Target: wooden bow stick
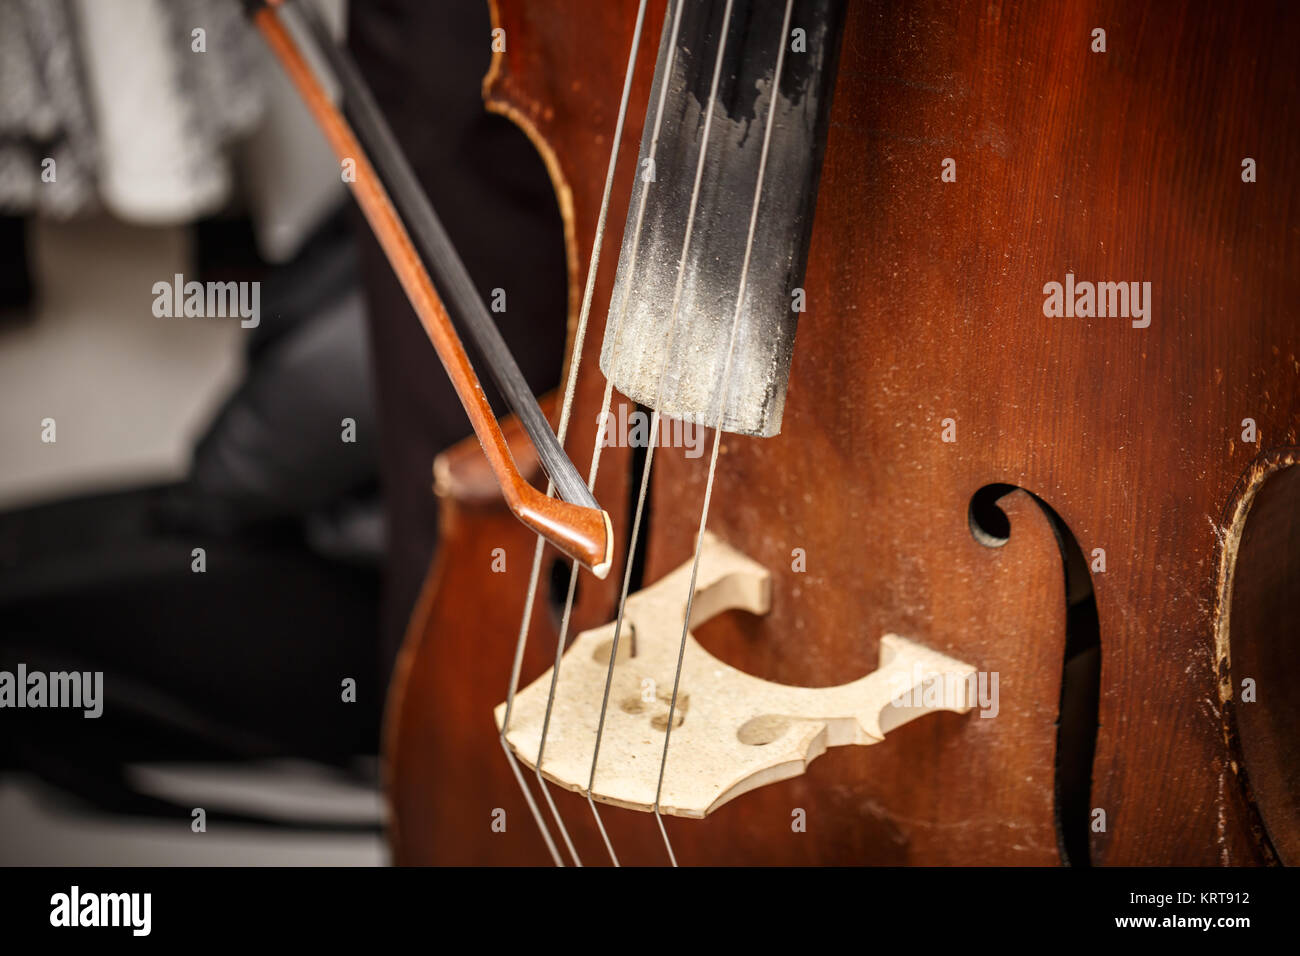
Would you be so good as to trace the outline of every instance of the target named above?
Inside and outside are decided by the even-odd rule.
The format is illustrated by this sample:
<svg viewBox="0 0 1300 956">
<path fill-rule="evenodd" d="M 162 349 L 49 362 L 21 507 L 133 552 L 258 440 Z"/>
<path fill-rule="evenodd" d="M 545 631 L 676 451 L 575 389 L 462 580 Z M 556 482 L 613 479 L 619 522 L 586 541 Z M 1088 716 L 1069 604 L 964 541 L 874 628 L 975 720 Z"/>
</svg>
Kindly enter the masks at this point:
<svg viewBox="0 0 1300 956">
<path fill-rule="evenodd" d="M 612 564 L 612 530 L 608 514 L 600 508 L 555 437 L 481 303 L 464 268 L 405 163 L 351 63 L 327 41 L 321 47 L 342 84 L 348 105 L 379 148 L 389 181 L 419 237 L 426 257 L 422 259 L 390 194 L 352 125 L 334 104 L 278 14 L 281 0 L 248 3 L 252 19 L 301 95 L 339 159 L 355 163 L 353 193 L 453 383 L 510 509 L 524 524 L 603 579 Z M 536 446 L 541 463 L 562 497 L 553 499 L 530 486 L 519 473 L 478 378 L 426 266 L 426 258 L 447 274 L 449 290 L 456 296 L 459 312 L 489 361 L 497 381 Z"/>
</svg>

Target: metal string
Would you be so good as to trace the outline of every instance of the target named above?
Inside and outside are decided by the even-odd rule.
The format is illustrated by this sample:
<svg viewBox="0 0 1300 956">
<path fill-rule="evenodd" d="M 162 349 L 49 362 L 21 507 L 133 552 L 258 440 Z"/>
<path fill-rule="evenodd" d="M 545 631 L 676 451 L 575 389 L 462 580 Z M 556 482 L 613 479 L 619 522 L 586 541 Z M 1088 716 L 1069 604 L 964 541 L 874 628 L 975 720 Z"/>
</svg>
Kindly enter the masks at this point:
<svg viewBox="0 0 1300 956">
<path fill-rule="evenodd" d="M 724 14 L 724 26 L 713 77 L 685 235 L 667 336 L 668 340 L 664 363 L 661 367 L 655 405 L 661 404 L 663 380 L 666 372 L 667 358 L 676 328 L 684 277 L 686 258 L 693 230 L 702 181 L 702 177 L 726 43 L 726 32 L 730 25 L 733 2 L 728 0 Z M 776 92 L 784 57 L 784 37 L 790 20 L 792 0 L 788 0 L 784 18 L 772 94 L 773 100 L 769 113 L 760 163 L 737 302 L 719 400 L 724 402 L 729 384 L 732 360 L 754 238 L 757 214 L 775 110 Z M 715 437 L 691 578 L 691 588 L 688 594 L 686 615 L 669 713 L 654 810 L 672 865 L 677 865 L 671 842 L 663 825 L 659 806 L 668 749 L 678 693 L 682 663 L 700 554 L 700 543 L 707 518 L 718 454 L 721 430 L 715 427 Z M 577 366 L 580 361 L 580 345 L 589 311 L 605 217 L 610 192 L 619 137 L 621 133 L 638 43 L 635 39 L 630 57 L 614 147 L 611 153 L 611 160 L 592 259 L 576 341 L 574 366 L 569 376 L 559 434 L 562 441 L 571 406 L 576 379 Z M 518 683 L 524 647 L 539 575 L 543 543 L 540 537 L 535 551 L 525 614 L 521 628 L 501 738 L 502 746 L 511 762 L 517 779 L 529 800 L 530 807 L 557 864 L 562 865 L 543 819 L 526 787 L 516 761 L 504 737 Z M 630 559 L 624 576 L 601 709 L 586 796 L 612 861 L 617 866 L 619 862 L 592 796 L 592 792 L 611 689 L 613 669 L 625 614 L 630 580 Z M 551 797 L 541 772 L 547 730 L 555 695 L 559 668 L 573 604 L 578 566 L 576 561 L 571 568 L 570 579 L 548 699 L 546 716 L 536 766 L 537 778 L 570 852 L 577 864 L 581 866 L 560 815 Z M 627 555 L 634 553 L 641 525 L 660 421 L 658 408 L 653 411 L 646 461 L 642 473 L 636 508 Z M 683 4 L 678 3 L 676 8 L 665 76 L 657 111 L 649 156 L 652 162 L 656 154 L 668 84 L 667 79 L 671 74 Z M 607 380 L 588 485 L 593 488 L 598 471 L 602 444 L 600 433 L 606 425 L 612 402 L 612 383 Z M 635 259 L 645 212 L 649 183 L 642 190 L 631 250 L 631 268 L 635 268 Z M 615 330 L 615 349 L 621 336 L 632 284 L 629 275 Z M 646 1 L 642 0 L 637 22 L 636 35 L 638 40 Z M 721 424 L 721 408 L 716 420 Z"/>
<path fill-rule="evenodd" d="M 578 565 L 575 561 L 570 570 L 570 580 L 557 644 L 556 661 L 552 674 L 536 766 L 539 783 L 550 802 L 549 790 L 541 773 L 542 762 L 557 685 L 563 649 L 567 636 L 575 593 Z M 632 235 L 633 241 L 629 254 L 629 276 L 614 328 L 614 348 L 618 347 L 622 335 L 646 208 L 650 181 L 644 181 Z M 612 403 L 612 382 L 607 379 L 602 401 L 602 410 L 598 423 L 588 484 L 593 487 L 598 474 L 603 445 L 603 431 L 607 424 Z M 668 89 L 666 81 L 661 86 L 652 132 L 648 157 L 652 168 L 657 152 Z M 606 849 L 614 866 L 619 866 L 619 860 L 588 788 L 586 796 Z M 670 75 L 675 58 L 676 40 L 679 33 L 683 3 L 677 2 L 664 75 Z M 635 547 L 635 532 L 627 551 L 624 592 L 627 588 L 627 573 L 630 569 L 630 559 Z"/>
<path fill-rule="evenodd" d="M 593 296 L 620 145 L 622 138 L 648 0 L 640 0 L 625 77 L 584 291 L 557 433 L 558 442 L 562 447 L 567 433 Z M 520 677 L 529 627 L 533 611 L 545 541 L 539 534 L 535 546 L 525 604 L 516 647 L 499 741 L 556 866 L 565 866 L 549 829 L 525 781 L 517 760 L 506 739 Z M 542 788 L 569 851 L 576 864 L 581 865 L 561 818 L 543 781 Z M 573 598 L 577 567 L 576 561 L 572 573 L 565 615 L 566 623 Z M 588 482 L 589 490 L 594 486 L 594 466 Z M 547 496 L 553 493 L 553 484 L 548 481 Z M 540 756 L 537 765 L 539 782 L 541 762 Z"/>
<path fill-rule="evenodd" d="M 706 109 L 704 125 L 674 292 L 663 362 L 658 377 L 655 406 L 652 416 L 645 463 L 643 467 L 629 546 L 629 554 L 634 551 L 639 534 L 657 440 L 660 418 L 658 406 L 662 404 L 662 388 L 680 307 L 687 257 L 694 227 L 717 95 L 731 19 L 733 0 L 727 0 L 723 15 L 721 35 Z M 603 696 L 587 790 L 589 803 L 595 813 L 595 802 L 591 797 L 607 713 L 618 646 L 625 616 L 630 580 L 630 565 L 625 571 Z M 670 72 L 663 79 L 664 90 L 669 84 Z M 660 830 L 667 842 L 667 835 L 660 822 Z M 676 862 L 669 842 L 669 856 Z M 674 31 L 674 48 L 676 36 L 676 25 Z"/>
<path fill-rule="evenodd" d="M 714 438 L 706 486 L 697 535 L 672 694 L 665 733 L 654 806 L 654 813 L 672 865 L 677 867 L 677 861 L 660 812 L 660 802 L 693 604 L 702 545 L 711 499 L 722 432 L 721 425 L 729 389 L 732 361 L 743 305 L 774 119 L 779 98 L 779 86 L 793 1 L 787 0 L 779 42 L 777 63 L 770 93 L 771 99 L 759 164 L 735 311 L 721 386 L 719 392 Z"/>
</svg>

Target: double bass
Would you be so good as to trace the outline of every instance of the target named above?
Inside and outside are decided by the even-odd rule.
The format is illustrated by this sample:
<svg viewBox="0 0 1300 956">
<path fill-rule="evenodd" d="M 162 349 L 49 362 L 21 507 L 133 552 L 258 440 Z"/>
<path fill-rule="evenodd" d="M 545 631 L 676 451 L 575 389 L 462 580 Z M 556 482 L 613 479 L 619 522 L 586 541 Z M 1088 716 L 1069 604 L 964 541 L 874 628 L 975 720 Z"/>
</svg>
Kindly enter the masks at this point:
<svg viewBox="0 0 1300 956">
<path fill-rule="evenodd" d="M 1297 76 L 1287 63 L 1300 38 L 1298 14 L 1096 3 L 869 3 L 856 0 L 674 0 L 593 4 L 579 0 L 491 0 L 495 54 L 484 84 L 486 107 L 517 122 L 545 159 L 565 224 L 571 307 L 565 386 L 548 404 L 558 438 L 610 522 L 608 566 L 553 547 L 520 520 L 480 444 L 467 441 L 434 463 L 443 537 L 412 618 L 388 700 L 384 745 L 392 850 L 398 864 L 746 864 L 1237 865 L 1300 861 L 1300 705 L 1292 693 L 1300 590 L 1300 395 Z M 500 436 L 524 479 L 551 474 L 520 421 L 506 421 Z"/>
</svg>

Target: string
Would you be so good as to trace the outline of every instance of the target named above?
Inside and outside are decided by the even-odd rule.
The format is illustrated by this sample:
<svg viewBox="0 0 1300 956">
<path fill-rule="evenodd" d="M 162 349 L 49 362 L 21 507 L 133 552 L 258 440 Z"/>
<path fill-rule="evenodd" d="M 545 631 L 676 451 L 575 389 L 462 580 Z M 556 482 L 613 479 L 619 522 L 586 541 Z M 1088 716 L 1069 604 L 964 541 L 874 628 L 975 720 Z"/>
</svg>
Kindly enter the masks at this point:
<svg viewBox="0 0 1300 956">
<path fill-rule="evenodd" d="M 671 312 L 664 361 L 660 370 L 656 392 L 656 406 L 662 404 L 662 387 L 680 308 L 686 260 L 691 241 L 701 188 L 703 171 L 726 44 L 726 33 L 731 21 L 733 1 L 728 0 L 723 18 L 724 28 L 715 66 L 698 161 Z M 700 553 L 700 543 L 707 518 L 719 447 L 723 405 L 719 409 L 708 479 L 692 571 L 690 591 L 688 595 L 687 609 L 669 713 L 654 810 L 670 859 L 675 867 L 677 862 L 660 814 L 660 801 L 667 755 L 679 686 L 682 662 Z M 775 110 L 776 88 L 781 72 L 784 56 L 784 38 L 790 20 L 792 0 L 788 0 L 783 23 L 773 90 L 773 100 L 768 119 L 760 163 L 737 302 L 719 399 L 720 403 L 727 396 L 736 339 L 754 238 L 757 214 Z M 626 611 L 631 569 L 629 560 L 626 567 L 607 674 L 586 796 L 612 861 L 616 867 L 619 862 L 592 796 L 595 776 L 611 690 L 613 669 Z M 536 765 L 537 778 L 570 852 L 576 863 L 581 865 L 541 772 L 546 736 L 555 696 L 559 668 L 573 604 L 578 566 L 576 561 L 571 568 L 570 580 L 557 647 L 556 661 L 549 690 L 546 715 Z M 540 570 L 540 561 L 543 542 L 539 538 L 530 579 L 529 592 L 512 674 L 512 685 L 501 737 L 503 748 L 512 762 L 519 785 L 527 792 L 517 764 L 505 740 L 505 732 L 517 687 L 523 652 Z M 634 552 L 640 531 L 660 422 L 660 415 L 657 407 L 653 413 L 646 461 L 643 468 L 637 503 L 628 550 L 629 557 Z M 682 5 L 678 4 L 675 12 L 668 59 L 665 69 L 649 154 L 651 163 L 655 159 L 667 91 L 680 25 Z M 597 233 L 597 244 L 593 249 L 593 255 L 577 338 L 581 342 L 589 307 L 605 216 L 617 147 L 617 137 L 611 160 Z M 629 268 L 635 269 L 636 254 L 644 218 L 649 184 L 645 183 L 643 188 L 634 229 Z M 615 328 L 614 345 L 616 350 L 622 334 L 632 283 L 629 275 Z M 561 430 L 566 425 L 576 378 L 576 367 L 581 355 L 575 348 L 575 362 L 570 374 L 563 413 L 561 419 Z M 606 381 L 599 427 L 602 431 L 607 423 L 612 402 L 612 382 Z M 636 41 L 629 59 L 629 71 L 625 80 L 624 99 L 620 112 L 618 131 L 620 135 L 635 59 Z M 547 839 L 556 863 L 562 865 L 541 815 L 536 809 L 536 803 L 529 799 L 534 817 Z M 593 487 L 598 472 L 602 443 L 598 432 L 594 450 L 588 486 Z M 645 5 L 643 0 L 636 25 L 638 37 Z"/>
<path fill-rule="evenodd" d="M 715 424 L 713 445 L 696 541 L 671 699 L 654 805 L 654 813 L 672 865 L 677 867 L 677 861 L 660 813 L 660 803 L 694 598 L 698 569 L 713 487 L 722 431 L 721 427 L 728 394 L 734 351 L 743 305 L 776 107 L 779 97 L 779 88 L 793 0 L 787 1 L 778 48 L 778 57 L 770 94 L 771 98 L 762 147 L 739 285 L 736 307 L 718 399 L 719 404 Z"/>
<path fill-rule="evenodd" d="M 563 823 L 552 800 L 541 770 L 557 686 L 563 650 L 567 637 L 575 594 L 578 565 L 575 561 L 570 570 L 570 579 L 558 637 L 556 654 L 535 767 L 539 783 L 561 827 Z M 643 180 L 629 257 L 629 272 L 614 329 L 613 349 L 617 349 L 623 333 L 646 208 L 650 181 Z M 589 486 L 594 488 L 603 449 L 603 431 L 607 424 L 612 404 L 612 381 L 606 380 L 589 478 Z M 648 159 L 652 170 L 657 152 L 669 84 L 663 82 L 661 86 L 652 132 Z M 586 795 L 603 842 L 614 866 L 620 866 L 617 855 L 588 788 Z M 678 2 L 675 12 L 664 76 L 670 76 L 675 57 L 676 45 L 684 4 Z M 635 529 L 626 553 L 624 595 L 627 589 L 630 571 L 630 556 L 635 552 Z"/>
<path fill-rule="evenodd" d="M 577 327 L 575 331 L 571 365 L 567 379 L 556 439 L 563 447 L 569 424 L 591 307 L 618 156 L 625 123 L 647 4 L 647 0 L 640 0 L 629 56 L 594 239 Z M 564 865 L 549 829 L 525 781 L 517 760 L 506 738 L 520 677 L 525 648 L 537 590 L 545 541 L 539 534 L 536 541 L 523 614 L 513 661 L 505 711 L 498 739 L 556 866 Z M 542 788 L 571 855 L 577 865 L 581 866 L 562 820 L 543 782 Z M 572 572 L 565 614 L 566 622 L 573 599 L 577 567 L 576 561 Z M 587 488 L 594 488 L 595 463 Z M 548 480 L 547 497 L 553 493 L 554 487 Z M 537 764 L 539 781 L 541 763 L 540 756 Z"/>
<path fill-rule="evenodd" d="M 646 460 L 643 467 L 629 546 L 629 554 L 634 552 L 639 535 L 658 435 L 663 384 L 679 313 L 687 259 L 697 211 L 717 95 L 731 20 L 733 0 L 727 0 L 723 15 L 721 33 L 705 116 L 705 120 L 674 291 L 663 361 L 658 376 L 655 405 L 652 414 Z M 612 685 L 612 678 L 625 615 L 631 575 L 629 562 L 624 575 L 606 679 L 587 789 L 588 800 L 595 813 L 595 803 L 591 796 L 597 767 Z M 662 82 L 665 94 L 671 78 L 670 69 L 663 77 Z M 675 23 L 673 41 L 675 47 L 677 28 Z M 669 853 L 675 865 L 675 860 L 669 843 Z"/>
<path fill-rule="evenodd" d="M 613 866 L 618 867 L 620 863 L 593 797 L 591 784 L 608 702 L 610 679 L 621 633 L 622 609 L 630 585 L 631 557 L 635 550 L 646 484 L 643 476 L 636 517 L 627 549 L 620 603 L 610 655 L 609 670 L 597 733 L 592 772 L 586 791 L 587 801 Z M 643 180 L 628 258 L 628 274 L 615 323 L 612 351 L 616 352 L 621 341 L 632 288 L 650 186 L 655 180 Z M 683 3 L 676 3 L 665 66 L 651 136 L 650 148 L 648 152 L 649 168 L 654 169 L 671 75 L 675 60 Z M 596 443 L 593 455 L 590 481 L 594 482 L 599 468 L 604 430 L 607 426 L 612 408 L 613 382 L 607 377 L 604 390 Z M 572 599 L 572 576 L 568 598 Z M 651 439 L 651 458 L 654 443 Z M 576 574 L 576 562 L 572 573 Z"/>
</svg>

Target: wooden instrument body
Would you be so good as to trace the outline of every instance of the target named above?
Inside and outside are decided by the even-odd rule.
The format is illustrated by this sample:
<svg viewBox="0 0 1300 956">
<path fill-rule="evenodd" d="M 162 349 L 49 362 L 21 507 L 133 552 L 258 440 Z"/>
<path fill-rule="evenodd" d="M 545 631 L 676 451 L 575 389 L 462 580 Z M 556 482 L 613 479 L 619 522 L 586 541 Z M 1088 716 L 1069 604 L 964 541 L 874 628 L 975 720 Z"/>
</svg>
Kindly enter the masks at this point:
<svg viewBox="0 0 1300 956">
<path fill-rule="evenodd" d="M 1104 864 L 1246 864 L 1272 859 L 1235 736 L 1225 608 L 1241 529 L 1234 516 L 1273 470 L 1289 465 L 1300 419 L 1300 248 L 1295 230 L 1300 138 L 1292 54 L 1300 38 L 1296 15 L 1258 16 L 1226 6 L 1190 12 L 1114 4 L 852 3 L 849 8 L 782 434 L 769 440 L 724 436 L 708 528 L 773 572 L 773 608 L 764 618 L 726 617 L 696 634 L 714 655 L 769 680 L 814 686 L 840 685 L 874 669 L 880 635 L 893 631 L 1000 676 L 998 716 L 939 714 L 903 727 L 878 746 L 829 751 L 802 776 L 746 794 L 703 821 L 666 820 L 680 863 L 1054 864 L 1062 861 L 1053 792 L 1067 617 L 1061 550 L 1042 501 L 1069 527 L 1089 562 L 1103 548 L 1106 570 L 1092 572 L 1101 652 L 1099 716 L 1090 800 L 1089 860 Z M 415 614 L 390 697 L 385 749 L 397 863 L 546 863 L 549 859 L 498 744 L 491 710 L 505 695 L 535 537 L 474 489 L 473 447 L 449 455 L 442 546 Z M 566 223 L 574 313 L 591 245 L 636 5 L 494 0 L 493 17 L 509 38 L 484 85 L 489 107 L 515 118 L 547 159 Z M 567 449 L 582 469 L 590 459 L 604 383 L 596 367 L 663 4 L 651 3 Z M 653 581 L 691 556 L 709 459 L 659 447 L 653 472 L 644 579 Z M 1078 281 L 1151 282 L 1151 322 L 1044 316 L 1044 283 Z M 602 815 L 623 863 L 667 862 L 653 818 L 611 808 Z M 623 549 L 630 519 L 628 449 L 605 448 L 596 493 Z M 999 501 L 1012 530 L 1001 548 L 976 541 L 967 516 L 973 494 L 996 482 L 1021 488 Z M 604 583 L 583 574 L 572 634 L 614 618 L 623 554 Z M 553 663 L 556 630 L 544 596 L 557 553 L 547 550 L 523 682 Z M 607 860 L 585 799 L 553 790 L 584 863 Z M 1242 182 L 1243 158 L 1257 160 L 1259 182 Z M 493 548 L 506 549 L 506 572 L 491 573 Z M 1242 442 L 1244 418 L 1257 423 L 1258 444 Z M 1095 27 L 1106 29 L 1107 52 L 1091 52 Z M 944 158 L 956 159 L 956 182 L 940 180 Z M 506 832 L 491 828 L 494 809 L 506 810 Z M 806 571 L 792 570 L 794 549 L 806 554 Z"/>
</svg>

